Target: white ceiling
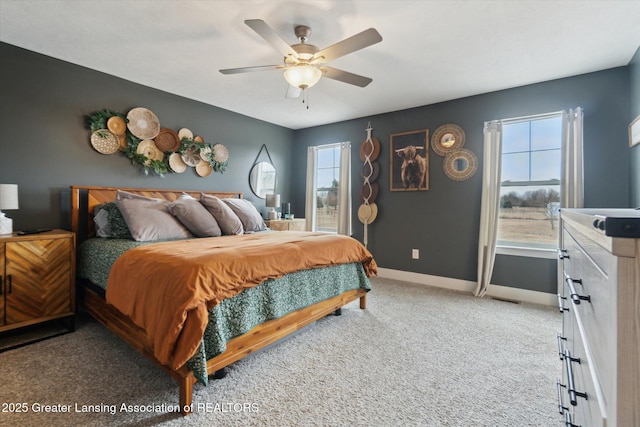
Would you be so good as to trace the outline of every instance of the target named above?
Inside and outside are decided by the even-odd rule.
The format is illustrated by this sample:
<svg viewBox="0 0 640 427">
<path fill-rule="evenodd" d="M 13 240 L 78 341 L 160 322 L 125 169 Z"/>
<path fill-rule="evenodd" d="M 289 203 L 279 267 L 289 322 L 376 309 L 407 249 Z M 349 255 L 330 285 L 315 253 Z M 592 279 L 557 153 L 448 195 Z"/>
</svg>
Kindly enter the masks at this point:
<svg viewBox="0 0 640 427">
<path fill-rule="evenodd" d="M 574 75 L 627 65 L 640 45 L 640 0 L 613 1 L 402 1 L 279 1 L 99 0 L 0 0 L 0 40 L 23 48 L 292 129 L 298 129 L 414 107 Z M 297 99 L 285 99 L 286 83 L 280 70 L 223 76 L 218 69 L 282 63 L 281 54 L 243 23 L 245 19 L 263 19 L 290 44 L 296 43 L 293 27 L 302 23 L 313 28 L 308 42 L 322 48 L 374 26 L 382 36 L 384 41 L 331 62 L 331 66 L 374 79 L 365 89 L 325 78 L 308 91 L 309 110 Z"/>
</svg>

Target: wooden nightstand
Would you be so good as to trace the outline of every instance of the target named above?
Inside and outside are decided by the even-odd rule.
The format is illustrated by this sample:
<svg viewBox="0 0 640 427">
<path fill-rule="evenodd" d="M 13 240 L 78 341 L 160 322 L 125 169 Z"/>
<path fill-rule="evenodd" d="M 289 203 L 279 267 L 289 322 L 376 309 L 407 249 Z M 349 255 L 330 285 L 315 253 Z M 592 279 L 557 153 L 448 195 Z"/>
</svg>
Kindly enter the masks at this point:
<svg viewBox="0 0 640 427">
<path fill-rule="evenodd" d="M 56 320 L 64 320 L 66 331 L 64 333 L 74 331 L 75 323 L 75 234 L 64 230 L 53 230 L 46 232 L 22 236 L 15 233 L 0 236 L 0 338 L 10 335 L 8 332 Z M 52 336 L 46 336 L 0 350 L 3 351 L 47 338 Z M 60 335 L 60 331 L 54 335 Z"/>
<path fill-rule="evenodd" d="M 267 226 L 272 230 L 279 231 L 285 231 L 289 230 L 294 231 L 305 231 L 306 227 L 306 220 L 303 218 L 297 218 L 289 220 L 287 219 L 271 220 L 265 221 Z"/>
</svg>

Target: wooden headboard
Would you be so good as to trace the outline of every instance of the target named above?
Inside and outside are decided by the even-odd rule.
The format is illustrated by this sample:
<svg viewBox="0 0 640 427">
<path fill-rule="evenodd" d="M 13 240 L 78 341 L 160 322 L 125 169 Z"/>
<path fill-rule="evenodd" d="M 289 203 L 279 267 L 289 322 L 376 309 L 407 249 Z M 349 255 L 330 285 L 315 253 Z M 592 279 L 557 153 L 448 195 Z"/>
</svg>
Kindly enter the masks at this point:
<svg viewBox="0 0 640 427">
<path fill-rule="evenodd" d="M 96 206 L 116 200 L 117 191 L 121 190 L 141 195 L 147 197 L 161 199 L 169 201 L 175 200 L 185 192 L 198 200 L 201 193 L 212 195 L 221 198 L 243 198 L 243 192 L 227 192 L 196 190 L 185 190 L 163 189 L 109 187 L 92 186 L 71 186 L 71 226 L 72 230 L 76 235 L 79 243 L 87 238 L 95 236 L 95 227 L 93 219 L 93 213 Z"/>
</svg>

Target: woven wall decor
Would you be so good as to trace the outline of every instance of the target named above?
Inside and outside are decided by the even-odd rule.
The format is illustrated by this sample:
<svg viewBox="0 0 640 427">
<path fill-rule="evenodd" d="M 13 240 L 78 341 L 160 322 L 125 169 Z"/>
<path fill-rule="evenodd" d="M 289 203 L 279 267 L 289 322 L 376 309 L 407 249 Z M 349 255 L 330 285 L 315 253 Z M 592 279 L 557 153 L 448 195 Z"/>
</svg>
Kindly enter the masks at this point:
<svg viewBox="0 0 640 427">
<path fill-rule="evenodd" d="M 364 182 L 360 193 L 360 197 L 362 202 L 358 210 L 358 218 L 364 225 L 364 239 L 363 243 L 367 248 L 368 240 L 368 225 L 372 223 L 376 218 L 378 213 L 378 207 L 375 202 L 378 192 L 378 185 L 375 181 L 379 173 L 379 166 L 377 161 L 380 151 L 380 143 L 378 139 L 371 136 L 372 128 L 369 122 L 366 131 L 368 135 L 361 145 L 359 151 L 360 159 L 364 162 L 361 173 L 361 178 Z"/>
<path fill-rule="evenodd" d="M 168 128 L 161 128 L 159 118 L 151 111 L 142 107 L 137 107 L 130 110 L 126 116 L 121 113 L 105 109 L 86 116 L 88 126 L 91 131 L 91 144 L 95 150 L 103 154 L 112 154 L 119 151 L 128 157 L 134 166 L 141 167 L 146 175 L 150 173 L 161 176 L 167 173 L 182 173 L 191 166 L 199 177 L 209 176 L 213 172 L 223 173 L 228 165 L 229 155 L 227 148 L 221 144 L 210 144 L 205 142 L 203 137 L 194 135 L 189 129 L 183 128 L 177 132 Z"/>
</svg>

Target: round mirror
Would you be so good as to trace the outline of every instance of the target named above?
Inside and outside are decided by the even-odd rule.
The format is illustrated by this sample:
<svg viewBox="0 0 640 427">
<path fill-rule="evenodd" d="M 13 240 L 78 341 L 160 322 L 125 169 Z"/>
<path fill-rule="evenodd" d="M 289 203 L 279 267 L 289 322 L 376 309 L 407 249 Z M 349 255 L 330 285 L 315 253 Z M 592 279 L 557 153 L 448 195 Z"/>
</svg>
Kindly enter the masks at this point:
<svg viewBox="0 0 640 427">
<path fill-rule="evenodd" d="M 453 165 L 453 169 L 459 172 L 463 172 L 467 169 L 468 165 L 468 162 L 463 158 L 456 158 L 454 161 Z"/>
<path fill-rule="evenodd" d="M 268 162 L 258 162 L 253 165 L 250 172 L 249 181 L 251 189 L 256 196 L 262 199 L 265 199 L 267 194 L 271 194 L 275 193 L 276 185 L 276 171 L 274 166 Z"/>
<path fill-rule="evenodd" d="M 454 135 L 450 133 L 445 133 L 447 134 L 443 135 L 440 141 L 441 146 L 445 148 L 450 148 L 455 144 L 456 140 L 456 139 Z"/>
<path fill-rule="evenodd" d="M 463 181 L 468 179 L 474 175 L 477 169 L 477 159 L 471 151 L 466 149 L 461 149 L 446 156 L 443 163 L 443 168 L 447 176 L 451 179 L 457 181 Z"/>
<path fill-rule="evenodd" d="M 449 153 L 457 151 L 463 147 L 465 142 L 465 135 L 464 131 L 460 126 L 453 124 L 448 124 L 438 127 L 432 136 L 431 145 L 435 153 L 441 156 L 447 156 Z"/>
</svg>

